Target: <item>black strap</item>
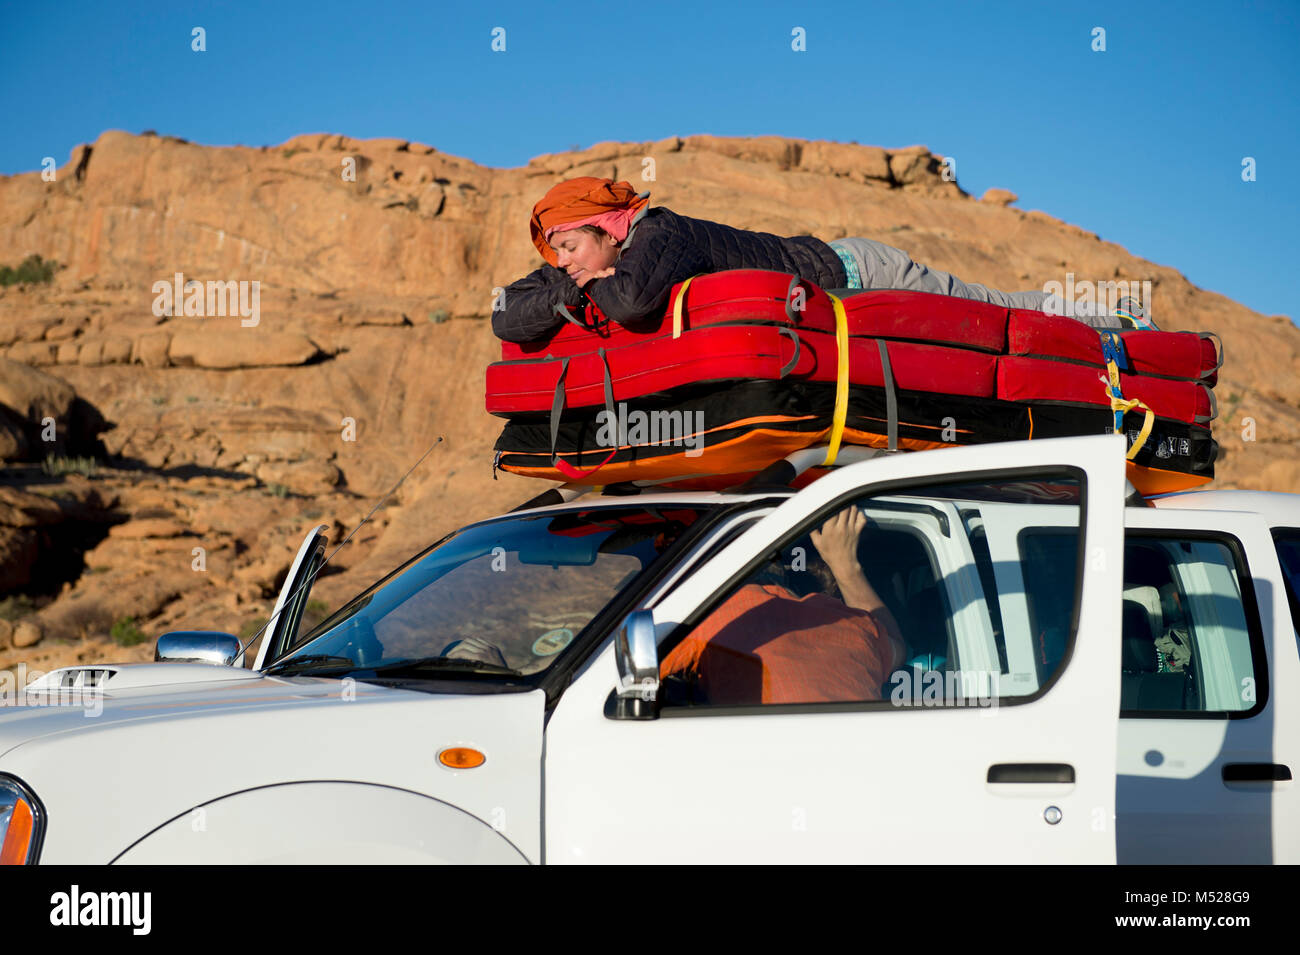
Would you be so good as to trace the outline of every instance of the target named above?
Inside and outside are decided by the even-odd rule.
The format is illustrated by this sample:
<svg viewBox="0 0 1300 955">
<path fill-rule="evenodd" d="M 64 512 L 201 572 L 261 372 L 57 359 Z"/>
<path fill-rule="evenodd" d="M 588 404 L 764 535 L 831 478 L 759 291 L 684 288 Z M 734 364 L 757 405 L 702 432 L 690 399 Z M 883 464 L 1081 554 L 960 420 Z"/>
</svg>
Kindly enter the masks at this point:
<svg viewBox="0 0 1300 955">
<path fill-rule="evenodd" d="M 778 331 L 791 339 L 794 345 L 793 357 L 781 369 L 778 376 L 783 379 L 797 366 L 800 356 L 801 343 L 797 332 L 791 328 L 782 327 Z"/>
<path fill-rule="evenodd" d="M 898 426 L 897 403 L 895 388 L 895 382 L 885 340 L 877 339 L 886 396 L 888 451 L 897 451 Z"/>
</svg>

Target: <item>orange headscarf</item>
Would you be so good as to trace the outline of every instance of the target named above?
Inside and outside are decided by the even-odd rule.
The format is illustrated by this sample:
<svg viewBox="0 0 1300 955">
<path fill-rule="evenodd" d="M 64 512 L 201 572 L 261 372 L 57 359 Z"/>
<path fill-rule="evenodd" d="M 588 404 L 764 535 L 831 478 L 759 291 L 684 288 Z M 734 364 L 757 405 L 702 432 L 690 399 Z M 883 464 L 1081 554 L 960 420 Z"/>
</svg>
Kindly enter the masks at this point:
<svg viewBox="0 0 1300 955">
<path fill-rule="evenodd" d="M 579 177 L 556 184 L 534 207 L 529 226 L 533 242 L 547 262 L 557 267 L 558 258 L 546 239 L 547 231 L 559 226 L 605 216 L 612 212 L 625 213 L 628 222 L 649 200 L 648 195 L 640 196 L 629 182 L 591 177 Z M 626 237 L 627 229 L 624 222 L 621 236 L 616 222 L 614 229 L 608 229 L 617 241 Z"/>
</svg>

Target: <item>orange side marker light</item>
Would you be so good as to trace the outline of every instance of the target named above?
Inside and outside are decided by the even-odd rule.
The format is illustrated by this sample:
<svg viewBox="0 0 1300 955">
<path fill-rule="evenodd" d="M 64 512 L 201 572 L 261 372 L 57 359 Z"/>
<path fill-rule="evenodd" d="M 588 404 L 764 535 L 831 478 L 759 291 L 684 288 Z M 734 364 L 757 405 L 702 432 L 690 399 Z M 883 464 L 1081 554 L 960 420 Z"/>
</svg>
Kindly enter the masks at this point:
<svg viewBox="0 0 1300 955">
<path fill-rule="evenodd" d="M 483 753 L 475 749 L 467 747 L 452 747 L 441 751 L 438 755 L 439 762 L 452 769 L 470 769 L 479 767 L 484 763 L 486 758 Z"/>
</svg>

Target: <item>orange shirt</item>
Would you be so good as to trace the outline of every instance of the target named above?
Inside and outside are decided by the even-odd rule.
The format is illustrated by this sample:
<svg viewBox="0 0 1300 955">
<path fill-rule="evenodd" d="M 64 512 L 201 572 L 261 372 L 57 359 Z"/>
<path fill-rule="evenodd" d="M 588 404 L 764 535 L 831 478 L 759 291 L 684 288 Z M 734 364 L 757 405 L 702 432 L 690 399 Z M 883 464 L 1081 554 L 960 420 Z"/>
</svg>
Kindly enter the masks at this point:
<svg viewBox="0 0 1300 955">
<path fill-rule="evenodd" d="M 881 699 L 880 686 L 901 661 L 897 647 L 888 637 L 886 627 L 869 612 L 850 607 L 826 594 L 812 594 L 799 598 L 780 585 L 745 584 L 701 622 L 661 663 L 661 678 L 676 672 L 692 672 L 711 705 L 767 703 L 838 702 Z"/>
</svg>

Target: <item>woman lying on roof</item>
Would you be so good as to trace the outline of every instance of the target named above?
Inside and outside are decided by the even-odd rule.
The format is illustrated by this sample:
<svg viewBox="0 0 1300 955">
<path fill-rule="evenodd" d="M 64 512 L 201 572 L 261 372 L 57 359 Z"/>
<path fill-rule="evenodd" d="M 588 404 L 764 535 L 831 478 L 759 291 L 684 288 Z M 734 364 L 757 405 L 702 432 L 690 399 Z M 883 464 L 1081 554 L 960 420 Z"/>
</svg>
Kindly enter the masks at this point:
<svg viewBox="0 0 1300 955">
<path fill-rule="evenodd" d="M 911 260 L 905 252 L 869 238 L 849 237 L 827 243 L 811 235 L 788 237 L 733 228 L 717 222 L 678 215 L 665 207 L 648 208 L 649 192 L 636 193 L 630 183 L 584 176 L 556 184 L 534 207 L 530 228 L 533 242 L 548 264 L 506 287 L 492 315 L 495 335 L 512 343 L 546 339 L 567 320 L 562 311 L 581 310 L 589 299 L 609 319 L 625 325 L 664 314 L 673 285 L 695 275 L 731 269 L 761 269 L 795 273 L 827 289 L 903 289 L 969 298 L 1012 308 L 1051 310 L 1049 293 L 1034 291 L 1009 293 L 970 283 Z M 1116 316 L 1097 316 L 1078 319 L 1100 328 L 1154 327 L 1138 313 L 1135 319 L 1117 310 Z"/>
</svg>

